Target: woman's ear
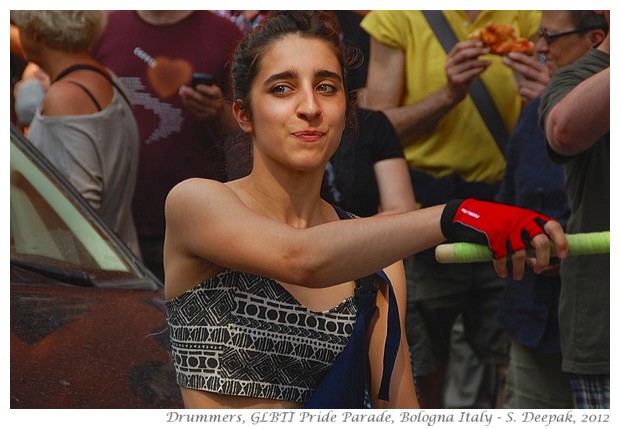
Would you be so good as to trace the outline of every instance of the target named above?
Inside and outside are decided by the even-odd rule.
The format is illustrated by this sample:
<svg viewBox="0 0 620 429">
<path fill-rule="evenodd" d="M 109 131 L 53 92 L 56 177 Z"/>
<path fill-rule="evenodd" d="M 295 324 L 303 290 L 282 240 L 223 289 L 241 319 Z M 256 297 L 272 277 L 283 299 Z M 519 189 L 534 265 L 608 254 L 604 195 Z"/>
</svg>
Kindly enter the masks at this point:
<svg viewBox="0 0 620 429">
<path fill-rule="evenodd" d="M 232 108 L 233 114 L 239 126 L 244 132 L 248 133 L 252 133 L 252 127 L 249 115 L 247 111 L 242 107 L 243 103 L 243 100 L 237 100 L 233 103 Z"/>
</svg>

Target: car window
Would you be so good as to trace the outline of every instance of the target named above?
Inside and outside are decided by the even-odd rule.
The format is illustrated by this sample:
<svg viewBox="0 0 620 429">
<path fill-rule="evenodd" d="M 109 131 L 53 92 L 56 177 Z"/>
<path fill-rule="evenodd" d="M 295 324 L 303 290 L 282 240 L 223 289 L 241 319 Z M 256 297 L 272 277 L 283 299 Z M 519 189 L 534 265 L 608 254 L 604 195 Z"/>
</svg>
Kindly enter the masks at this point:
<svg viewBox="0 0 620 429">
<path fill-rule="evenodd" d="M 12 138 L 10 150 L 10 203 L 11 261 L 43 268 L 50 268 L 75 271 L 95 282 L 104 282 L 111 279 L 142 277 L 142 273 L 137 272 L 131 260 L 119 250 L 118 244 L 109 238 L 109 232 L 102 229 L 92 217 L 78 204 L 74 204 L 70 195 L 54 178 L 40 167 Z"/>
</svg>

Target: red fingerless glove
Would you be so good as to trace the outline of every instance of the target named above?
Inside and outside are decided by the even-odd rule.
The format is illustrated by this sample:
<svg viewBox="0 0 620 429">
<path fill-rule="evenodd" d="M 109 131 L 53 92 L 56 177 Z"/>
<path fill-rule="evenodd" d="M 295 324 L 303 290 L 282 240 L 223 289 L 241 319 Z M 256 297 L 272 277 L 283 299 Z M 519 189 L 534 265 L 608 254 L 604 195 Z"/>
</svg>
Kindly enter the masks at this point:
<svg viewBox="0 0 620 429">
<path fill-rule="evenodd" d="M 448 240 L 470 242 L 488 245 L 491 249 L 496 260 L 504 257 L 509 253 L 525 248 L 532 238 L 539 234 L 544 234 L 544 224 L 551 218 L 527 209 L 496 203 L 481 201 L 473 199 L 453 200 L 448 202 L 442 214 L 441 221 L 442 232 Z"/>
</svg>

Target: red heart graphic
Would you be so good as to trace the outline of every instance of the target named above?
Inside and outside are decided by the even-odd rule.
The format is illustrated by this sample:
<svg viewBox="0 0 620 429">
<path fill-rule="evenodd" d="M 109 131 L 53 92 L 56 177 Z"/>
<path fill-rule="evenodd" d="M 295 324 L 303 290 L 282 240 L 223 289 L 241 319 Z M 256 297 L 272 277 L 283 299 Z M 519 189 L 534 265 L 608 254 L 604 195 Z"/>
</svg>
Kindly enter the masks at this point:
<svg viewBox="0 0 620 429">
<path fill-rule="evenodd" d="M 155 67 L 148 67 L 147 74 L 152 86 L 161 98 L 166 98 L 176 93 L 181 85 L 189 83 L 192 75 L 192 67 L 186 60 L 173 60 L 163 57 L 155 57 Z"/>
</svg>

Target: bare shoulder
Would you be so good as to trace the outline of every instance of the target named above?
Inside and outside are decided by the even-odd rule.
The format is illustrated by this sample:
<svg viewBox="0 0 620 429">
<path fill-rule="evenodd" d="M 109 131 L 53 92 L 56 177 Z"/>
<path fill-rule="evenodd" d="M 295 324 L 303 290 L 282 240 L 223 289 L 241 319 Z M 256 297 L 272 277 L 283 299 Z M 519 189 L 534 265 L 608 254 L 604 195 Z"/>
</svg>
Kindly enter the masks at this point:
<svg viewBox="0 0 620 429">
<path fill-rule="evenodd" d="M 183 181 L 174 186 L 169 193 L 165 202 L 166 214 L 173 212 L 178 209 L 185 211 L 190 208 L 197 208 L 203 210 L 207 210 L 211 207 L 218 207 L 227 199 L 236 198 L 234 192 L 225 184 L 214 180 L 198 178 L 191 178 Z"/>
<path fill-rule="evenodd" d="M 216 220 L 220 222 L 227 222 L 235 218 L 231 213 L 237 213 L 248 209 L 242 202 L 239 197 L 229 184 L 202 178 L 192 178 L 185 180 L 174 186 L 168 194 L 165 203 L 165 215 L 167 226 L 183 228 L 195 228 L 199 224 L 207 230 L 209 225 L 214 225 Z"/>
<path fill-rule="evenodd" d="M 217 233 L 225 228 L 220 227 L 227 218 L 224 214 L 234 210 L 231 206 L 234 202 L 235 195 L 225 184 L 208 179 L 194 178 L 181 182 L 172 188 L 167 197 L 165 204 L 166 231 L 164 249 L 164 267 L 166 274 L 166 296 L 170 298 L 180 294 L 221 270 L 221 266 L 214 261 L 221 252 L 219 243 L 223 240 Z M 228 220 L 234 219 L 234 216 L 228 216 Z"/>
<path fill-rule="evenodd" d="M 85 91 L 77 85 L 68 81 L 58 81 L 49 87 L 43 100 L 42 113 L 47 116 L 64 116 L 90 114 L 95 113 L 97 109 L 93 102 Z"/>
<path fill-rule="evenodd" d="M 182 198 L 187 196 L 191 196 L 194 192 L 207 191 L 224 185 L 219 182 L 213 180 L 198 178 L 191 178 L 182 181 L 175 185 L 170 191 L 168 195 L 168 199 L 175 198 Z"/>
</svg>

